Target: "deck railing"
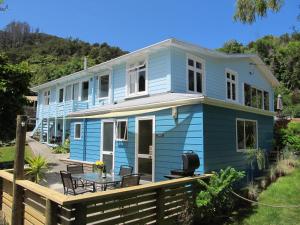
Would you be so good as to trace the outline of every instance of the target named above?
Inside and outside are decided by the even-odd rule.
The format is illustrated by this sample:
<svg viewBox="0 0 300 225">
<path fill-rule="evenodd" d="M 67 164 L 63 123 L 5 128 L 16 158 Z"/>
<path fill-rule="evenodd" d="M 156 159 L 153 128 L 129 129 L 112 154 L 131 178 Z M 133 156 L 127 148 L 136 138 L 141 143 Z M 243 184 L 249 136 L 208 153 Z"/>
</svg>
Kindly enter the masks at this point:
<svg viewBox="0 0 300 225">
<path fill-rule="evenodd" d="M 109 190 L 104 192 L 88 193 L 81 195 L 73 196 L 65 195 L 27 180 L 17 180 L 16 184 L 22 188 L 23 192 L 23 205 L 22 212 L 24 224 L 42 225 L 63 224 L 63 225 L 106 224 L 177 224 L 179 216 L 186 210 L 186 203 L 194 204 L 195 200 L 195 195 L 198 189 L 197 183 L 197 179 L 206 179 L 211 175 L 202 175 L 202 176 L 182 178 L 178 179 L 145 184 L 137 186 L 119 189 Z M 12 190 L 13 174 L 7 171 L 0 171 L 1 187 L 1 205 L 5 220 L 10 224 L 12 213 Z"/>
</svg>

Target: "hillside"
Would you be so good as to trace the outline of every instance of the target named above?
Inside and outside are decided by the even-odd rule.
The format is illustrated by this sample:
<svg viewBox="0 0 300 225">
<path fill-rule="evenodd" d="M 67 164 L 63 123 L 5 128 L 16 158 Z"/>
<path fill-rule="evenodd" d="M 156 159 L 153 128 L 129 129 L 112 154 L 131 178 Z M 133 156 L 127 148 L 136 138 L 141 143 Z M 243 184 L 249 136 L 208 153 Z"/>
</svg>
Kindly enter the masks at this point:
<svg viewBox="0 0 300 225">
<path fill-rule="evenodd" d="M 0 31 L 0 48 L 2 52 L 6 54 L 11 64 L 23 63 L 27 63 L 32 73 L 31 80 L 31 85 L 37 85 L 83 69 L 83 59 L 86 55 L 88 59 L 88 66 L 92 66 L 122 55 L 126 53 L 118 47 L 111 46 L 106 43 L 96 43 L 92 44 L 76 39 L 70 38 L 66 39 L 43 33 L 40 33 L 38 29 L 33 30 L 28 23 L 12 22 Z"/>
</svg>

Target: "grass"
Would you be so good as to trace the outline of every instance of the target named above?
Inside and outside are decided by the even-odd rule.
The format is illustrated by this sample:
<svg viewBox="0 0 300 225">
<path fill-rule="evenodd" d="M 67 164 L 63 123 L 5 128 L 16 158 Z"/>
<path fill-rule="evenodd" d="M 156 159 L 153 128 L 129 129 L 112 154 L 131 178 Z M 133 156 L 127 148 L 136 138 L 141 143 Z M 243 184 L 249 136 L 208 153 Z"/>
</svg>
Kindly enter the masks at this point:
<svg viewBox="0 0 300 225">
<path fill-rule="evenodd" d="M 10 146 L 8 147 L 0 147 L 0 163 L 3 162 L 13 161 L 15 156 L 15 146 Z M 34 156 L 33 155 L 33 154 L 29 146 L 26 145 L 25 148 L 25 158 L 28 157 Z"/>
<path fill-rule="evenodd" d="M 259 202 L 267 204 L 276 205 L 300 205 L 300 170 L 299 168 L 287 176 L 281 177 L 266 190 L 261 193 L 259 197 Z M 285 224 L 293 225 L 300 224 L 300 208 L 274 208 L 262 206 L 257 206 L 253 211 L 249 217 L 237 224 L 254 225 L 287 225 Z"/>
</svg>

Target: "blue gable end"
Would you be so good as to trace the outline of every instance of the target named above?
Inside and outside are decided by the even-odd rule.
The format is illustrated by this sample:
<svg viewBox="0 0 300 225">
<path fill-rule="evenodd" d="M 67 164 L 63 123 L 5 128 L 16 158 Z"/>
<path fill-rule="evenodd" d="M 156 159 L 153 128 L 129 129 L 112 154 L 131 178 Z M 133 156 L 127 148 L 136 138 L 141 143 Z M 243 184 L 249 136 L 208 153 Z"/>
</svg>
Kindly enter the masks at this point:
<svg viewBox="0 0 300 225">
<path fill-rule="evenodd" d="M 244 169 L 247 165 L 245 161 L 245 155 L 241 152 L 237 152 L 236 139 L 236 120 L 237 118 L 253 120 L 257 120 L 258 132 L 258 147 L 267 150 L 271 150 L 272 146 L 273 130 L 273 116 L 266 116 L 234 110 L 217 107 L 214 106 L 204 105 L 204 133 L 205 151 L 204 156 L 205 160 L 205 172 L 209 172 L 213 170 L 217 171 L 228 166 L 234 167 L 238 169 Z"/>
</svg>

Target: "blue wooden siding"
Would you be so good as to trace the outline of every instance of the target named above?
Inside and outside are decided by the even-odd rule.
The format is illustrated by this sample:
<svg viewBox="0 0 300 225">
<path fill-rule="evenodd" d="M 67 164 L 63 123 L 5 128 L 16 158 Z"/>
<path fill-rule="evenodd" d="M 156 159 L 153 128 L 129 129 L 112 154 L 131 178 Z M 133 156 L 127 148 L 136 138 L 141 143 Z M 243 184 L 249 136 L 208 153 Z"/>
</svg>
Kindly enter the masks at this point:
<svg viewBox="0 0 300 225">
<path fill-rule="evenodd" d="M 155 176 L 156 180 L 163 180 L 165 175 L 169 173 L 171 169 L 178 169 L 182 167 L 181 154 L 185 151 L 192 150 L 198 153 L 201 160 L 201 165 L 197 172 L 203 173 L 204 169 L 203 146 L 203 120 L 202 105 L 195 105 L 191 106 L 178 107 L 178 119 L 175 121 L 171 115 L 171 109 L 168 109 L 153 113 L 140 116 L 144 116 L 155 115 L 156 131 L 155 160 Z M 91 120 L 87 119 L 85 120 L 81 120 L 82 124 L 86 124 L 86 132 L 85 139 L 78 140 L 74 140 L 74 123 L 79 121 L 77 120 L 72 121 L 71 126 L 71 151 L 70 158 L 72 159 L 93 162 L 100 159 L 100 126 L 100 119 L 95 119 Z M 124 164 L 134 166 L 135 162 L 135 116 L 128 117 L 128 141 L 115 141 L 115 171 L 119 171 L 120 165 Z M 82 126 L 82 132 L 84 132 L 84 128 Z"/>
<path fill-rule="evenodd" d="M 264 77 L 257 67 L 249 64 L 252 62 L 248 59 L 218 59 L 207 56 L 201 55 L 195 55 L 201 58 L 205 61 L 205 95 L 209 97 L 218 99 L 222 100 L 226 100 L 226 90 L 225 69 L 230 69 L 236 71 L 238 74 L 238 101 L 240 104 L 244 104 L 243 93 L 243 84 L 246 83 L 253 85 L 257 88 L 265 90 L 269 92 L 270 96 L 269 102 L 270 108 L 273 112 L 273 107 L 274 95 L 273 90 L 271 85 Z M 171 67 L 172 75 L 171 80 L 172 88 L 171 86 L 172 92 L 186 92 L 187 88 L 186 87 L 186 69 L 186 56 L 187 52 L 176 48 L 171 48 Z M 249 72 L 253 73 L 251 76 Z"/>
<path fill-rule="evenodd" d="M 246 119 L 257 120 L 258 128 L 258 146 L 263 149 L 270 150 L 272 146 L 273 130 L 273 117 L 269 116 L 265 116 L 239 111 L 206 105 L 203 105 L 203 111 L 204 115 L 203 119 L 204 123 L 204 135 L 205 151 L 204 156 L 205 168 L 205 172 L 216 170 L 230 166 L 240 169 L 243 169 L 247 166 L 245 161 L 244 154 L 236 151 L 236 118 L 241 118 Z"/>
<path fill-rule="evenodd" d="M 148 57 L 148 88 L 149 94 L 155 94 L 170 91 L 171 86 L 170 83 L 170 77 L 171 73 L 170 68 L 170 51 L 169 49 L 165 49 L 160 51 L 159 51 L 152 54 Z"/>
</svg>

